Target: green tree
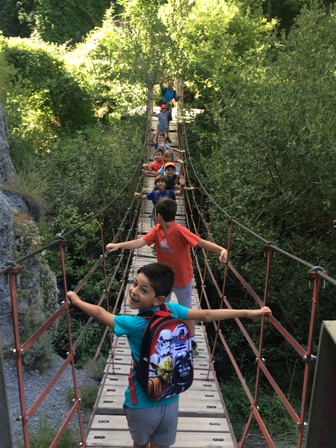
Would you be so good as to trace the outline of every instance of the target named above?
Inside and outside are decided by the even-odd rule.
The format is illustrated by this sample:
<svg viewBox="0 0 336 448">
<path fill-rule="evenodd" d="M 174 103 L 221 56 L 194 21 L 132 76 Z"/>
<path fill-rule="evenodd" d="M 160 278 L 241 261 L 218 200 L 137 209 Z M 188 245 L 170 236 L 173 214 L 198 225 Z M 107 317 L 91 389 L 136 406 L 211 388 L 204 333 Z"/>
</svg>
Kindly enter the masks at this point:
<svg viewBox="0 0 336 448">
<path fill-rule="evenodd" d="M 90 30 L 101 25 L 106 9 L 110 7 L 111 2 L 108 0 L 84 0 L 80 1 L 74 0 L 61 0 L 56 3 L 49 0 L 25 0 L 21 1 L 13 0 L 9 0 L 5 5 L 2 12 L 2 19 L 0 24 L 5 36 L 10 36 L 29 37 L 33 32 L 37 32 L 44 41 L 62 44 L 66 43 L 72 45 L 82 40 Z"/>
<path fill-rule="evenodd" d="M 174 0 L 165 5 L 161 12 L 167 19 L 172 38 L 176 47 L 175 54 L 177 54 L 175 69 L 181 73 L 188 87 L 194 90 L 203 107 L 207 104 L 212 108 L 214 103 L 221 100 L 220 92 L 229 88 L 233 89 L 242 71 L 241 67 L 248 66 L 256 58 L 261 58 L 267 46 L 265 39 L 274 26 L 273 22 L 269 23 L 260 14 L 256 16 L 249 11 L 245 11 L 235 2 L 195 0 L 191 4 L 187 1 L 182 2 Z M 182 7 L 183 15 L 178 15 Z M 175 27 L 174 21 L 178 21 Z"/>
</svg>

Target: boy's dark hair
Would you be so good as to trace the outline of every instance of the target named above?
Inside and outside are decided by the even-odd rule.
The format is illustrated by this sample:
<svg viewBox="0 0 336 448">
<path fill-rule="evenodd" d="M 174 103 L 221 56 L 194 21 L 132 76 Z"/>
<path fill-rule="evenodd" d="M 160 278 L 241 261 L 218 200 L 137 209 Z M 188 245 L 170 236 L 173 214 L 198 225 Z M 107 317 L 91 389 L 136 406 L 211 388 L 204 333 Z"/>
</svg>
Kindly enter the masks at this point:
<svg viewBox="0 0 336 448">
<path fill-rule="evenodd" d="M 171 222 L 175 220 L 175 218 L 177 210 L 177 204 L 173 199 L 166 197 L 160 198 L 156 205 L 156 214 L 160 214 L 162 218 L 165 222 Z"/>
<path fill-rule="evenodd" d="M 155 177 L 155 181 L 154 182 L 156 186 L 157 182 L 157 181 L 162 180 L 164 181 L 167 186 L 169 181 L 167 176 L 161 174 Z"/>
<path fill-rule="evenodd" d="M 161 148 L 156 148 L 154 152 L 154 156 L 156 153 L 162 153 L 160 154 L 164 155 L 164 150 Z"/>
<path fill-rule="evenodd" d="M 163 263 L 159 263 L 155 262 L 142 266 L 137 272 L 137 274 L 141 273 L 145 275 L 149 281 L 155 292 L 156 297 L 161 296 L 167 297 L 172 290 L 174 283 L 175 272 L 171 267 Z"/>
</svg>

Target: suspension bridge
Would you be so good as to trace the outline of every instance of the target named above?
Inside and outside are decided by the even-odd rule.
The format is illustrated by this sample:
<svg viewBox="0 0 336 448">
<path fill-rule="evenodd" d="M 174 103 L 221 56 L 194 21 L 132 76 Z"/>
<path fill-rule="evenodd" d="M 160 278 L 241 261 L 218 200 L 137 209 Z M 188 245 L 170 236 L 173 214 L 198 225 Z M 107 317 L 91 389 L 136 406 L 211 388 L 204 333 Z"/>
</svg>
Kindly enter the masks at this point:
<svg viewBox="0 0 336 448">
<path fill-rule="evenodd" d="M 216 322 L 212 323 L 212 336 L 209 342 L 205 325 L 197 324 L 196 335 L 201 354 L 195 360 L 195 373 L 192 388 L 180 397 L 178 432 L 175 447 L 180 448 L 226 448 L 258 445 L 247 445 L 251 428 L 257 426 L 258 436 L 263 442 L 260 446 L 277 447 L 264 420 L 258 402 L 261 383 L 267 382 L 267 387 L 279 399 L 297 431 L 297 437 L 294 446 L 302 447 L 306 438 L 308 448 L 319 447 L 319 430 L 313 422 L 309 427 L 314 428 L 307 436 L 307 411 L 309 407 L 308 399 L 311 392 L 309 378 L 312 373 L 312 362 L 314 355 L 313 339 L 319 295 L 325 281 L 335 286 L 336 282 L 322 269 L 297 258 L 249 230 L 219 209 L 228 222 L 226 245 L 230 254 L 235 242 L 234 228 L 247 232 L 264 248 L 265 257 L 264 280 L 263 285 L 251 285 L 237 269 L 230 257 L 224 266 L 220 280 L 214 273 L 213 260 L 201 249 L 191 249 L 194 263 L 193 307 L 211 308 L 215 302 L 217 308 L 235 308 L 224 294 L 232 277 L 248 297 L 251 308 L 267 305 L 274 254 L 279 253 L 284 257 L 287 268 L 290 263 L 295 263 L 296 268 L 308 272 L 311 289 L 307 289 L 307 302 L 310 307 L 310 320 L 306 340 L 301 344 L 272 316 L 255 324 L 253 335 L 249 334 L 242 320 L 234 320 L 255 362 L 255 374 L 253 388 L 245 381 L 244 374 L 230 347 L 230 340 L 224 336 L 220 324 Z M 17 305 L 18 293 L 17 280 L 27 258 L 32 257 L 43 251 L 57 247 L 60 254 L 60 266 L 65 291 L 67 291 L 67 277 L 65 248 L 68 240 L 79 229 L 74 229 L 41 249 L 14 262 L 4 263 L 1 273 L 7 279 L 11 297 L 15 346 L 13 353 L 16 360 L 21 413 L 17 420 L 22 427 L 22 437 L 25 448 L 30 448 L 29 429 L 29 420 L 37 411 L 67 366 L 72 367 L 75 395 L 74 402 L 50 447 L 56 447 L 73 417 L 77 415 L 80 442 L 83 447 L 109 447 L 130 448 L 132 444 L 123 410 L 123 397 L 131 362 L 130 350 L 126 338 L 114 338 L 107 327 L 101 340 L 97 342 L 97 351 L 91 362 L 91 367 L 97 362 L 104 341 L 110 338 L 111 349 L 92 414 L 86 429 L 83 420 L 80 403 L 83 390 L 91 373 L 89 369 L 83 384 L 77 384 L 75 359 L 74 355 L 91 323 L 90 318 L 77 340 L 71 340 L 71 311 L 69 302 L 65 300 L 54 315 L 25 343 L 21 344 Z M 63 365 L 32 406 L 26 409 L 22 361 L 22 357 L 36 342 L 61 316 L 65 316 L 69 326 L 69 351 Z M 129 252 L 123 251 L 117 259 L 113 273 L 108 278 L 107 271 L 108 256 L 105 251 L 106 244 L 103 225 L 103 212 L 91 217 L 99 221 L 102 255 L 75 289 L 79 294 L 82 288 L 96 272 L 101 271 L 106 286 L 97 305 L 105 305 L 110 312 L 132 313 L 126 302 L 129 286 L 139 267 L 155 260 L 152 249 L 148 247 Z M 299 409 L 292 403 L 280 386 L 280 380 L 264 359 L 264 338 L 266 331 L 274 332 L 285 344 L 297 358 L 303 360 L 302 389 Z M 238 441 L 233 431 L 214 367 L 218 345 L 222 346 L 232 369 L 240 381 L 245 398 L 251 407 Z M 212 238 L 212 217 L 206 221 L 202 213 L 203 200 L 208 197 L 203 185 L 194 185 L 201 195 L 196 195 L 194 191 L 187 192 L 184 197 L 178 198 L 178 221 L 196 233 L 205 232 L 201 237 Z M 141 236 L 149 231 L 152 206 L 150 202 L 134 200 L 124 216 L 120 216 L 120 224 L 115 234 L 114 241 L 120 239 L 127 224 L 126 240 Z M 188 184 L 192 181 L 191 171 L 192 165 L 183 121 L 174 118 L 170 131 L 174 145 L 186 150 L 185 176 Z M 151 130 L 156 124 L 149 118 L 141 161 L 150 160 L 154 152 L 150 142 Z M 120 285 L 113 310 L 109 304 L 109 292 L 114 281 L 118 277 Z M 150 191 L 153 183 L 153 177 L 140 176 L 137 190 Z M 335 329 L 333 323 L 325 324 L 326 334 L 335 340 Z M 336 365 L 335 350 L 330 349 L 332 360 Z M 334 429 L 330 429 L 329 438 L 335 440 Z M 206 290 L 211 285 L 211 298 Z M 316 421 L 322 421 L 319 414 Z"/>
</svg>

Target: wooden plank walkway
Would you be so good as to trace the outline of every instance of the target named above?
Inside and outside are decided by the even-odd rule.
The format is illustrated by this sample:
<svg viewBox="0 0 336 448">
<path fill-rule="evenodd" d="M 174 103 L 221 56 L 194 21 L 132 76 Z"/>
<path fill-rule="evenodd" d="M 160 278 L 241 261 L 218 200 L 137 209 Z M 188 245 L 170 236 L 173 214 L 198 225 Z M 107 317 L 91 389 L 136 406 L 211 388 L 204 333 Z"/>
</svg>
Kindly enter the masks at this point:
<svg viewBox="0 0 336 448">
<path fill-rule="evenodd" d="M 232 436 L 230 424 L 225 415 L 225 407 L 213 367 L 210 360 L 208 343 L 204 325 L 199 323 L 196 327 L 196 335 L 199 348 L 199 356 L 194 359 L 194 380 L 190 389 L 185 393 L 181 394 L 179 401 L 179 419 L 177 437 L 174 448 L 232 448 L 236 446 Z M 131 352 L 126 337 L 114 338 L 114 356 L 109 356 L 106 366 L 104 375 L 96 402 L 94 413 L 90 421 L 87 436 L 86 447 L 123 448 L 131 448 L 133 444 L 128 431 L 127 422 L 123 410 L 124 392 L 128 384 L 128 375 L 131 364 Z M 139 250 L 135 250 L 129 276 L 129 284 L 133 279 L 139 267 L 157 260 L 151 248 L 146 246 Z M 153 203 L 143 200 L 137 233 L 139 237 L 148 232 L 151 227 L 150 217 Z M 177 221 L 183 224 L 184 220 L 183 198 L 177 197 L 178 211 Z M 137 311 L 127 307 L 128 286 L 127 287 L 123 309 L 124 313 L 131 314 Z M 193 287 L 193 307 L 199 307 L 199 300 L 196 287 Z M 149 177 L 144 186 L 144 191 L 151 191 L 153 183 L 153 177 Z M 177 146 L 177 133 L 171 132 L 172 146 Z M 173 122 L 171 128 L 176 130 L 176 122 Z"/>
</svg>

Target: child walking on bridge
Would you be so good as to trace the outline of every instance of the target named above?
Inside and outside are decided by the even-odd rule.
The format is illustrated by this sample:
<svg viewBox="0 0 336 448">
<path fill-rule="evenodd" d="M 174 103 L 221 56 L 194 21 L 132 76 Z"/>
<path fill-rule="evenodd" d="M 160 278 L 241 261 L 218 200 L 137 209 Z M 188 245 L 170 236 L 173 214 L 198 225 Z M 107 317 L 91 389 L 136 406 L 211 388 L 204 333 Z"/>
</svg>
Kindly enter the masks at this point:
<svg viewBox="0 0 336 448">
<path fill-rule="evenodd" d="M 125 242 L 107 244 L 106 249 L 112 252 L 121 249 L 140 249 L 146 245 L 150 246 L 155 244 L 157 259 L 158 262 L 166 263 L 174 269 L 175 273 L 174 285 L 172 290 L 177 297 L 178 303 L 188 308 L 192 308 L 192 283 L 193 271 L 192 260 L 190 254 L 190 247 L 196 247 L 219 254 L 219 261 L 226 262 L 228 254 L 227 250 L 221 246 L 201 238 L 193 233 L 185 227 L 175 222 L 177 209 L 177 205 L 175 201 L 169 198 L 162 198 L 157 202 L 155 219 L 157 224 L 147 234 L 140 238 Z M 198 355 L 198 349 L 195 337 L 195 321 L 189 324 L 191 332 L 194 357 Z M 171 294 L 166 297 L 166 302 L 170 302 Z"/>
<path fill-rule="evenodd" d="M 147 163 L 143 164 L 143 168 L 145 168 L 141 171 L 145 174 L 151 174 L 156 175 L 161 167 L 164 165 L 164 150 L 160 148 L 157 148 L 154 152 L 153 157 L 154 155 L 154 161 L 150 164 Z"/>
<path fill-rule="evenodd" d="M 157 149 L 159 148 L 164 150 L 164 151 L 168 150 L 172 150 L 177 152 L 180 153 L 185 153 L 185 150 L 179 149 L 175 147 L 171 147 L 170 145 L 166 144 L 165 140 L 165 136 L 163 133 L 159 133 L 161 134 L 158 134 L 157 143 Z"/>
<path fill-rule="evenodd" d="M 130 434 L 133 440 L 133 448 L 168 448 L 175 443 L 177 430 L 178 416 L 178 404 L 179 394 L 171 397 L 152 401 L 136 379 L 136 370 L 134 364 L 129 380 L 133 387 L 128 386 L 125 392 L 124 408 L 128 423 Z M 174 271 L 167 265 L 160 263 L 152 263 L 140 268 L 133 282 L 129 288 L 128 306 L 142 313 L 148 311 L 156 311 L 170 293 L 174 283 Z M 102 307 L 82 301 L 75 292 L 69 291 L 67 296 L 71 303 L 79 308 L 87 314 L 105 325 L 111 327 L 117 337 L 126 335 L 128 339 L 134 361 L 139 362 L 142 337 L 148 321 L 139 315 L 115 315 L 107 311 Z M 197 320 L 207 322 L 238 318 L 248 318 L 255 319 L 270 315 L 272 311 L 267 307 L 251 310 L 218 309 L 214 310 L 190 309 L 175 303 L 169 303 L 168 307 L 172 312 L 172 317 L 190 321 Z"/>
<path fill-rule="evenodd" d="M 175 196 L 182 196 L 184 193 L 184 186 L 185 182 L 184 178 L 180 178 L 180 190 L 176 190 L 173 188 L 168 188 L 169 180 L 167 176 L 163 175 L 158 175 L 155 179 L 155 186 L 157 187 L 150 192 L 146 194 L 142 194 L 138 192 L 134 192 L 134 197 L 144 200 L 148 199 L 152 201 L 154 207 L 152 213 L 152 226 L 154 225 L 155 219 L 155 210 L 157 202 L 162 198 L 167 197 L 175 200 Z"/>
<path fill-rule="evenodd" d="M 167 109 L 167 105 L 163 103 L 160 107 L 160 112 L 156 113 L 153 113 L 153 116 L 156 116 L 158 119 L 157 131 L 157 135 L 161 134 L 159 133 L 163 133 L 165 134 L 168 128 L 168 117 L 170 113 Z"/>
</svg>

